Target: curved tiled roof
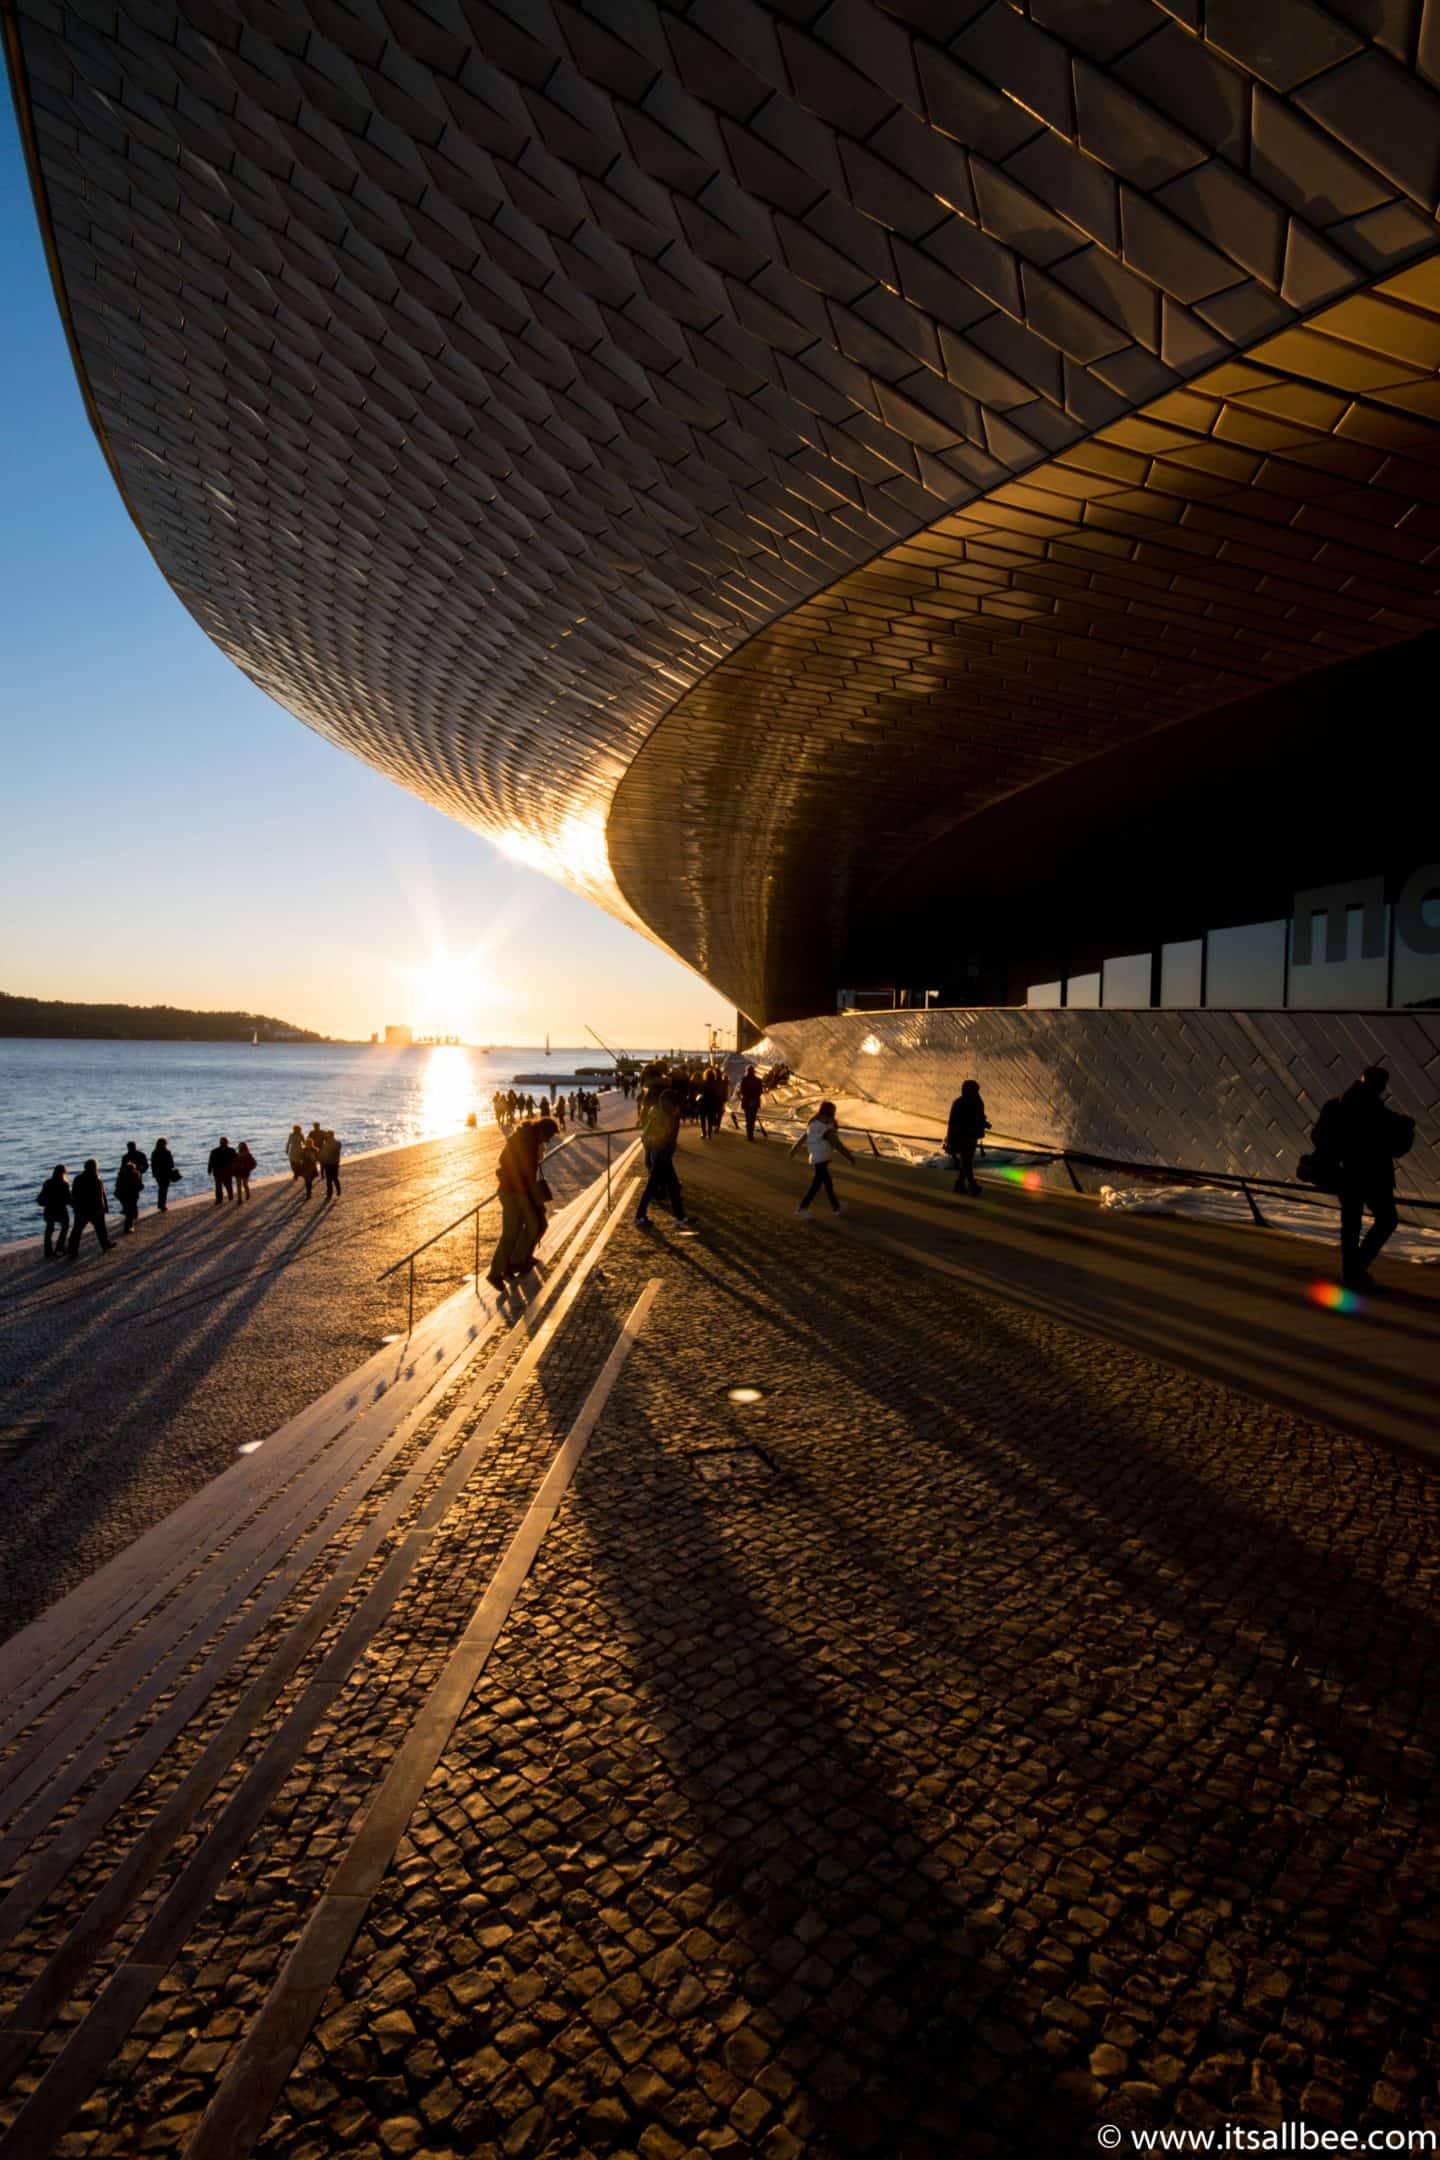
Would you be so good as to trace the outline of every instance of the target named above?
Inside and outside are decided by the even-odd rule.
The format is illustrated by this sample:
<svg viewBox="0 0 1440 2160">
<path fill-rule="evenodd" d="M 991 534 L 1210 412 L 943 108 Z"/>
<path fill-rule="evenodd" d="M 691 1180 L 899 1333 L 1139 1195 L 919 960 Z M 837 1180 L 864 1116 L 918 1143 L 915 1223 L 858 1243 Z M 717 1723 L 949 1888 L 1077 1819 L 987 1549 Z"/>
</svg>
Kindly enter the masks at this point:
<svg viewBox="0 0 1440 2160">
<path fill-rule="evenodd" d="M 203 627 L 262 686 L 334 741 L 618 911 L 638 919 L 763 1014 L 787 907 L 831 922 L 901 859 L 919 821 L 952 819 L 1042 765 L 1220 694 L 1232 663 L 1248 680 L 1431 620 L 1420 591 L 1266 640 L 1222 592 L 1208 608 L 1218 645 L 1155 629 L 1133 548 L 1117 691 L 1095 659 L 1110 592 L 1091 558 L 1186 476 L 1170 546 L 1189 549 L 1218 493 L 1247 526 L 1247 546 L 1290 530 L 1195 415 L 1247 405 L 1219 378 L 1237 349 L 1284 383 L 1317 388 L 1288 327 L 1436 247 L 1440 99 L 1434 29 L 1417 0 L 248 0 L 234 8 L 6 0 L 7 37 L 62 302 L 95 419 L 134 516 L 169 580 Z M 828 849 L 805 842 L 805 820 L 824 810 L 786 745 L 833 728 L 834 770 L 916 729 Z M 1351 497 L 1368 475 L 1323 461 L 1351 448 L 1347 420 L 1279 448 L 1321 514 L 1332 469 Z M 1390 558 L 1423 570 L 1421 481 Z M 970 629 L 953 642 L 970 593 L 978 617 L 1009 626 L 983 667 Z M 942 650 L 913 642 L 927 591 L 941 594 Z M 1428 325 L 1428 287 L 1378 304 Z M 1084 525 L 1084 561 L 1044 521 Z M 1294 538 L 1273 540 L 1270 570 L 1300 561 Z M 1373 536 L 1368 508 L 1330 501 Z"/>
</svg>

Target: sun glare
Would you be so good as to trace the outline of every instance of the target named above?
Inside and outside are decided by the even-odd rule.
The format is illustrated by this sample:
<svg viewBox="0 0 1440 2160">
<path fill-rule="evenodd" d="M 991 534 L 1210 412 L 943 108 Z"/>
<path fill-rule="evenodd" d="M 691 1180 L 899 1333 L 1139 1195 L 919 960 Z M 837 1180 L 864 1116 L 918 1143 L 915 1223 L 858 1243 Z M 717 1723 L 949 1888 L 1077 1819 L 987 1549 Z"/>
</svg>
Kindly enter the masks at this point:
<svg viewBox="0 0 1440 2160">
<path fill-rule="evenodd" d="M 413 970 L 410 987 L 410 1024 L 417 1037 L 455 1038 L 462 1042 L 471 1042 L 485 1032 L 486 1015 L 497 1002 L 501 988 L 479 968 L 474 957 L 456 957 L 441 949 L 425 967 Z"/>
</svg>

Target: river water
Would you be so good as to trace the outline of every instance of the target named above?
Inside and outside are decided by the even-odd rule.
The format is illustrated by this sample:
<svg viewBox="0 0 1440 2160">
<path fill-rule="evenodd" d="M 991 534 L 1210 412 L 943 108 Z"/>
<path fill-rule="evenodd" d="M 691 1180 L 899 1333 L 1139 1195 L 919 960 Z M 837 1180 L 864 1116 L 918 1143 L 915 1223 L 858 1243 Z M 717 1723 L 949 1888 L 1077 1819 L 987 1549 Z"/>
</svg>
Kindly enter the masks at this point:
<svg viewBox="0 0 1440 2160">
<path fill-rule="evenodd" d="M 394 1049 L 376 1046 L 69 1041 L 0 1039 L 0 1243 L 42 1232 L 34 1194 L 55 1163 L 64 1161 L 72 1176 L 87 1156 L 95 1155 L 108 1184 L 131 1138 L 149 1153 L 157 1136 L 165 1135 L 185 1176 L 181 1196 L 203 1190 L 206 1156 L 223 1133 L 235 1144 L 248 1139 L 263 1174 L 285 1170 L 284 1142 L 292 1124 L 318 1121 L 341 1136 L 348 1154 L 461 1130 L 470 1112 L 489 1123 L 491 1096 L 522 1073 L 570 1077 L 578 1065 L 607 1065 L 599 1050 L 573 1047 L 480 1050 L 454 1047 Z"/>
</svg>

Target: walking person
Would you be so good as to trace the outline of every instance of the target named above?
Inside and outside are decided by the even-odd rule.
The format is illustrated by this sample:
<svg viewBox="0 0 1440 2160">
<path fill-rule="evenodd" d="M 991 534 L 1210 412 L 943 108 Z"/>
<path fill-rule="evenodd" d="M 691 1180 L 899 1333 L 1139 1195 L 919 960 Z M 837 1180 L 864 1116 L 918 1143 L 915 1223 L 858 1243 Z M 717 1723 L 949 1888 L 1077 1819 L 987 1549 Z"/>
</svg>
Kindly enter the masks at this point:
<svg viewBox="0 0 1440 2160">
<path fill-rule="evenodd" d="M 150 1167 L 150 1160 L 144 1151 L 139 1149 L 137 1144 L 133 1139 L 127 1142 L 122 1162 L 133 1163 L 142 1181 Z"/>
<path fill-rule="evenodd" d="M 168 1191 L 173 1183 L 181 1180 L 183 1173 L 179 1170 L 166 1138 L 162 1136 L 155 1141 L 151 1157 L 151 1167 L 155 1182 L 157 1212 L 166 1213 Z"/>
<path fill-rule="evenodd" d="M 964 1081 L 960 1093 L 951 1105 L 944 1150 L 951 1158 L 957 1171 L 954 1192 L 977 1196 L 980 1191 L 973 1168 L 976 1151 L 989 1125 L 978 1081 L 971 1078 Z"/>
<path fill-rule="evenodd" d="M 825 1101 L 820 1104 L 814 1117 L 789 1152 L 794 1154 L 807 1147 L 812 1171 L 811 1182 L 795 1213 L 802 1219 L 810 1220 L 810 1205 L 819 1192 L 825 1191 L 834 1213 L 842 1212 L 842 1204 L 835 1193 L 830 1170 L 831 1157 L 836 1152 L 853 1164 L 854 1159 L 840 1138 L 836 1122 L 836 1108 L 832 1102 Z"/>
<path fill-rule="evenodd" d="M 143 1185 L 143 1180 L 132 1156 L 128 1154 L 122 1159 L 114 1181 L 113 1192 L 122 1217 L 124 1236 L 134 1235 L 137 1225 L 139 1203 Z"/>
<path fill-rule="evenodd" d="M 48 1259 L 61 1257 L 65 1253 L 68 1232 L 71 1191 L 65 1164 L 56 1164 L 37 1194 L 37 1203 L 44 1212 L 44 1239 L 43 1258 Z"/>
<path fill-rule="evenodd" d="M 340 1171 L 341 1152 L 343 1144 L 332 1131 L 327 1129 L 323 1134 L 319 1154 L 320 1165 L 324 1176 L 326 1200 L 339 1197 L 341 1192 Z"/>
<path fill-rule="evenodd" d="M 99 1174 L 97 1160 L 89 1157 L 71 1187 L 72 1224 L 67 1248 L 68 1258 L 73 1262 L 78 1255 L 83 1229 L 88 1226 L 93 1228 L 102 1251 L 108 1251 L 112 1248 L 105 1221 L 108 1210 L 108 1195 Z"/>
<path fill-rule="evenodd" d="M 1341 1208 L 1342 1279 L 1347 1288 L 1374 1291 L 1369 1268 L 1399 1224 L 1395 1200 L 1395 1160 L 1409 1152 L 1414 1136 L 1414 1120 L 1392 1109 L 1384 1100 L 1390 1076 L 1382 1067 L 1368 1067 L 1337 1101 L 1327 1103 L 1313 1131 L 1317 1153 L 1334 1161 Z M 1372 1219 L 1370 1230 L 1361 1237 L 1363 1217 L 1367 1210 Z"/>
<path fill-rule="evenodd" d="M 207 1163 L 207 1173 L 214 1181 L 214 1204 L 219 1207 L 228 1199 L 232 1198 L 236 1152 L 231 1146 L 227 1137 L 222 1136 L 218 1144 L 210 1153 Z"/>
<path fill-rule="evenodd" d="M 303 1139 L 297 1172 L 304 1185 L 304 1199 L 308 1202 L 312 1196 L 312 1191 L 320 1170 L 320 1164 L 318 1152 L 307 1137 Z"/>
<path fill-rule="evenodd" d="M 649 1228 L 649 1207 L 653 1200 L 667 1200 L 678 1227 L 690 1227 L 675 1162 L 684 1102 L 679 1089 L 665 1088 L 645 1113 L 641 1126 L 641 1136 L 648 1177 L 634 1219 L 638 1227 Z"/>
<path fill-rule="evenodd" d="M 250 1200 L 250 1179 L 257 1166 L 257 1161 L 247 1142 L 242 1140 L 236 1153 L 235 1172 L 237 1204 Z"/>
<path fill-rule="evenodd" d="M 546 1146 L 559 1130 L 554 1118 L 523 1119 L 507 1141 L 498 1159 L 497 1174 L 501 1213 L 501 1229 L 486 1278 L 497 1291 L 505 1293 L 513 1280 L 528 1272 L 534 1262 L 535 1249 L 545 1225 L 545 1205 L 551 1193 L 540 1172 Z"/>
<path fill-rule="evenodd" d="M 740 1083 L 739 1098 L 744 1117 L 747 1141 L 754 1142 L 756 1123 L 763 1096 L 763 1084 L 755 1066 L 752 1062 L 747 1067 Z"/>
<path fill-rule="evenodd" d="M 298 1121 L 292 1127 L 285 1146 L 286 1159 L 292 1171 L 292 1177 L 298 1179 L 302 1175 L 300 1163 L 305 1147 L 305 1138 Z"/>
</svg>

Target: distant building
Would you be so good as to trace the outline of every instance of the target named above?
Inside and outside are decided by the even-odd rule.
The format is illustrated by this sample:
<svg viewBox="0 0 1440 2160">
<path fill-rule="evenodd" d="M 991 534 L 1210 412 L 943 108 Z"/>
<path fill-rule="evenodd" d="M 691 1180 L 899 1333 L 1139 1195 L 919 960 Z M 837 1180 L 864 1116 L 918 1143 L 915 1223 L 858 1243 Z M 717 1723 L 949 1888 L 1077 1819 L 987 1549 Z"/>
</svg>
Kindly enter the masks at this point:
<svg viewBox="0 0 1440 2160">
<path fill-rule="evenodd" d="M 386 1046 L 397 1047 L 410 1047 L 414 1041 L 411 1027 L 401 1024 L 387 1024 L 384 1031 L 384 1042 Z"/>
</svg>

